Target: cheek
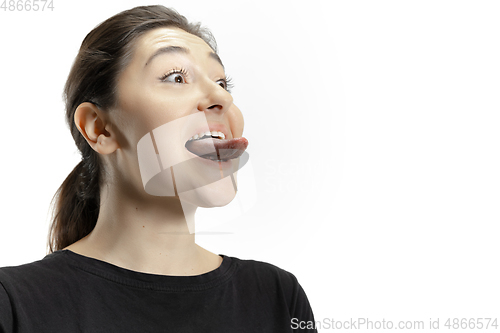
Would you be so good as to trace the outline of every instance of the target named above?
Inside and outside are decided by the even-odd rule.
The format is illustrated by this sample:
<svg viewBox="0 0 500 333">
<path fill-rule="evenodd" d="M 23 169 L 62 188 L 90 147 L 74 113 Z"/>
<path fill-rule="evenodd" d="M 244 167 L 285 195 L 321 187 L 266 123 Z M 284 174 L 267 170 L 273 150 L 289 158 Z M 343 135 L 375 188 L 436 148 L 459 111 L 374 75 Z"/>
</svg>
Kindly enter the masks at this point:
<svg viewBox="0 0 500 333">
<path fill-rule="evenodd" d="M 241 137 L 243 133 L 244 125 L 244 121 L 243 116 L 240 110 L 234 105 L 233 105 L 230 111 L 229 118 L 229 122 L 233 136 L 234 137 Z"/>
<path fill-rule="evenodd" d="M 126 118 L 129 130 L 135 132 L 139 136 L 134 139 L 140 139 L 145 134 L 165 124 L 183 117 L 192 113 L 193 106 L 188 99 L 177 96 L 172 96 L 172 94 L 162 94 L 152 90 L 130 93 L 127 97 L 123 99 L 121 104 L 123 113 Z"/>
</svg>

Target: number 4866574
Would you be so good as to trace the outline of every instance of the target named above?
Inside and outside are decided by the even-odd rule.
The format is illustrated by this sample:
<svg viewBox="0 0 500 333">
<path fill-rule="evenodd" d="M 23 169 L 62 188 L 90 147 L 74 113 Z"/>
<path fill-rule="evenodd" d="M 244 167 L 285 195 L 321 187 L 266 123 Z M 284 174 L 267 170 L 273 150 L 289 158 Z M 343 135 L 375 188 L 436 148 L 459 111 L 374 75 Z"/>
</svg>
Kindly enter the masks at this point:
<svg viewBox="0 0 500 333">
<path fill-rule="evenodd" d="M 54 8 L 53 4 L 53 0 L 47 1 L 49 0 L 4 0 L 1 5 L 0 8 L 6 11 L 44 11 L 50 9 L 52 12 Z"/>
</svg>

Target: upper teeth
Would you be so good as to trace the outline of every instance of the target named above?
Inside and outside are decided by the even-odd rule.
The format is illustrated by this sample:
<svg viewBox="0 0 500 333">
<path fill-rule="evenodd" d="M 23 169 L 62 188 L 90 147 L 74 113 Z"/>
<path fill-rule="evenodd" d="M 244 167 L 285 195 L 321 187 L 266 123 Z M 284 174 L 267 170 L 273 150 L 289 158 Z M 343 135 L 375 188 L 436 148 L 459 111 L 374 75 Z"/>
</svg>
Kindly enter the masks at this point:
<svg viewBox="0 0 500 333">
<path fill-rule="evenodd" d="M 225 139 L 225 134 L 219 131 L 205 131 L 207 132 L 203 132 L 196 134 L 189 139 L 188 141 L 204 138 L 202 137 L 212 137 L 216 138 Z"/>
</svg>

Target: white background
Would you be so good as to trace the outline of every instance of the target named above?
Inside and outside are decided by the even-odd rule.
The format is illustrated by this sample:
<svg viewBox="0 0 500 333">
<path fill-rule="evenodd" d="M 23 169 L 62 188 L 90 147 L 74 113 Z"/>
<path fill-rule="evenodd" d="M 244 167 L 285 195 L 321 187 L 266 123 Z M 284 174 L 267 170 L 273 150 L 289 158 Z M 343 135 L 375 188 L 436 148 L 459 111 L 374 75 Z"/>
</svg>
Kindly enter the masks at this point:
<svg viewBox="0 0 500 333">
<path fill-rule="evenodd" d="M 317 320 L 332 318 L 339 320 L 362 317 L 374 320 L 423 320 L 427 326 L 429 319 L 452 317 L 489 317 L 500 314 L 499 229 L 500 176 L 499 135 L 500 43 L 500 3 L 493 1 L 198 1 L 162 1 L 166 7 L 172 7 L 192 21 L 200 21 L 214 33 L 227 74 L 234 79 L 233 97 L 245 116 L 245 132 L 257 190 L 257 203 L 235 222 L 240 226 L 234 234 L 197 235 L 197 243 L 216 253 L 269 262 L 293 273 L 305 289 Z M 97 24 L 120 11 L 150 2 L 136 1 L 107 2 L 54 0 L 54 11 L 24 12 L 0 11 L 0 86 L 2 161 L 2 192 L 0 228 L 0 267 L 40 260 L 46 253 L 50 199 L 81 158 L 64 120 L 63 86 L 73 60 L 85 35 Z"/>
</svg>

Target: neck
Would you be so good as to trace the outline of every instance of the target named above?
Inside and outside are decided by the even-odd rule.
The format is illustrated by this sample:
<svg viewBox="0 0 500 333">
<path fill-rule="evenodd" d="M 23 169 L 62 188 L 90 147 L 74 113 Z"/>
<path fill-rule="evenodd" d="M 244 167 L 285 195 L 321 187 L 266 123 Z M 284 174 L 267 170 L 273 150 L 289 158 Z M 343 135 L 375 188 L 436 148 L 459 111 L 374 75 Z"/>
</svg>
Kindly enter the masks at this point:
<svg viewBox="0 0 500 333">
<path fill-rule="evenodd" d="M 128 195 L 133 192 L 118 188 L 109 187 L 102 189 L 100 212 L 95 228 L 90 234 L 66 248 L 75 252 L 102 260 L 130 270 L 154 274 L 169 275 L 196 275 L 205 273 L 218 267 L 222 261 L 221 257 L 202 248 L 195 243 L 194 229 L 194 217 L 196 207 L 189 204 L 181 203 L 178 197 L 148 197 L 142 199 Z M 188 228 L 188 221 L 193 224 Z"/>
</svg>

